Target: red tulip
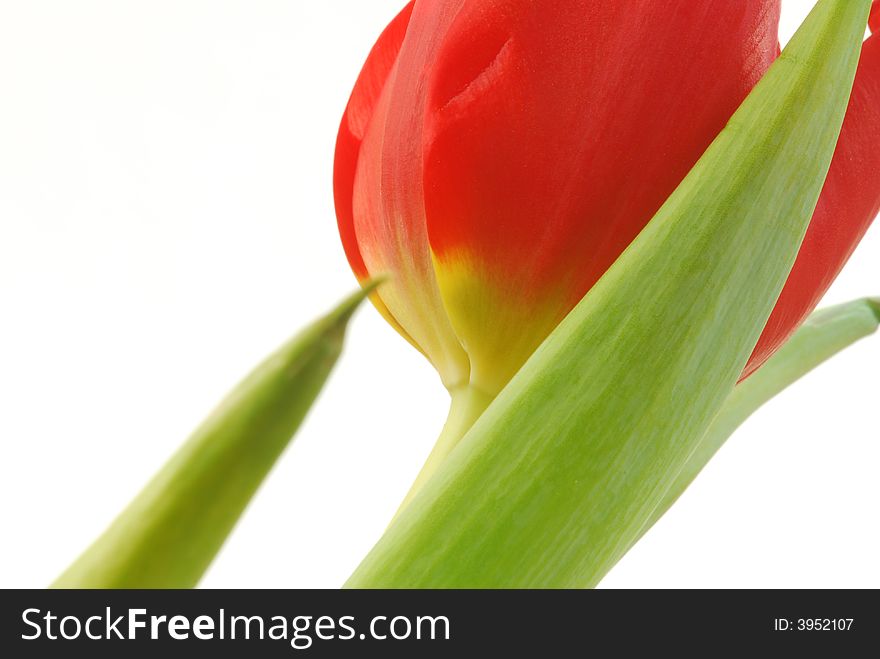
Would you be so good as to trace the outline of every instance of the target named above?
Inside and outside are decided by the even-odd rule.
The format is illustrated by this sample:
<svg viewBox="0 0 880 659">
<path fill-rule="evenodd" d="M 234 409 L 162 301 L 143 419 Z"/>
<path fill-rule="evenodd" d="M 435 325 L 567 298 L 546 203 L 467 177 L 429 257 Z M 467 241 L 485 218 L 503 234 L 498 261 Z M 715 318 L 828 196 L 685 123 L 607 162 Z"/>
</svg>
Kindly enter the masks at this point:
<svg viewBox="0 0 880 659">
<path fill-rule="evenodd" d="M 415 0 L 388 26 L 369 56 L 343 118 L 338 140 L 334 184 L 340 232 L 350 264 L 360 280 L 385 272 L 393 277 L 373 299 L 389 321 L 435 365 L 450 390 L 468 385 L 493 396 L 632 241 L 685 176 L 778 54 L 779 0 L 620 0 L 611 3 L 594 0 Z M 866 43 L 848 115 L 828 180 L 797 262 L 744 375 L 759 367 L 812 310 L 853 250 L 880 206 L 880 110 L 880 47 L 873 38 Z"/>
</svg>

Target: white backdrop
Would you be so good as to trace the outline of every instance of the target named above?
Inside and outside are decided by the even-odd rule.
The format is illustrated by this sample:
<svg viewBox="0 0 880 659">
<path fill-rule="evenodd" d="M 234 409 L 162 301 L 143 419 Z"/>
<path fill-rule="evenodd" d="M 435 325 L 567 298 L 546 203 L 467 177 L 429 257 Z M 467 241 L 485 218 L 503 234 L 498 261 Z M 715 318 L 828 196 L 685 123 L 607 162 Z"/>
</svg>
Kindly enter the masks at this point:
<svg viewBox="0 0 880 659">
<path fill-rule="evenodd" d="M 354 284 L 336 234 L 330 176 L 337 123 L 356 75 L 373 41 L 404 0 L 354 0 L 233 2 L 1 1 L 0 6 L 0 506 L 0 587 L 45 586 L 95 537 L 236 381 L 281 341 L 349 291 Z M 606 579 L 605 587 L 880 587 L 878 379 L 880 336 L 861 343 L 782 395 L 747 423 L 670 513 Z M 322 399 L 241 522 L 203 583 L 215 587 L 337 587 L 377 539 L 417 471 L 445 417 L 446 395 L 431 368 L 369 308 L 355 318 L 348 348 Z M 880 292 L 880 228 L 874 228 L 828 297 L 828 303 Z M 784 0 L 783 40 L 789 37 L 812 4 L 812 0 Z"/>
</svg>

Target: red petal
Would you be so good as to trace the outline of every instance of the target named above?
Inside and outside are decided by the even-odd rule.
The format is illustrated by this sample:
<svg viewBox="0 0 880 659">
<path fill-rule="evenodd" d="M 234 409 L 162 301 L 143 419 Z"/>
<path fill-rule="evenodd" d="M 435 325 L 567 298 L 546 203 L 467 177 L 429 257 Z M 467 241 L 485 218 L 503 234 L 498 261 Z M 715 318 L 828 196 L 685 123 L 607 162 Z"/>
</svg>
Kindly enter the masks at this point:
<svg viewBox="0 0 880 659">
<path fill-rule="evenodd" d="M 795 264 L 776 306 L 744 373 L 744 378 L 752 373 L 776 351 L 816 306 L 847 261 L 880 209 L 880 37 L 872 36 L 864 44 L 850 102 L 829 174 L 809 228 Z"/>
<path fill-rule="evenodd" d="M 337 139 L 334 167 L 334 195 L 339 229 L 344 249 L 350 264 L 357 277 L 362 280 L 369 276 L 358 246 L 354 230 L 353 203 L 354 178 L 363 139 L 379 98 L 396 61 L 404 39 L 414 4 L 413 0 L 392 21 L 383 32 L 371 51 L 357 81 L 342 119 Z"/>
<path fill-rule="evenodd" d="M 413 0 L 393 19 L 380 36 L 370 53 L 356 83 L 341 123 L 337 139 L 334 166 L 334 194 L 338 226 L 343 247 L 351 268 L 360 282 L 366 280 L 370 275 L 359 248 L 354 226 L 353 207 L 354 179 L 363 139 L 388 78 L 395 64 L 405 35 L 414 4 Z M 421 351 L 421 349 L 388 309 L 377 291 L 370 295 L 370 299 L 382 315 L 404 338 Z"/>
<path fill-rule="evenodd" d="M 483 0 L 465 2 L 434 59 L 425 124 L 425 204 L 429 235 L 444 301 L 456 330 L 472 359 L 472 380 L 488 379 L 505 358 L 513 371 L 591 287 L 646 224 L 708 146 L 777 55 L 778 0 L 703 0 L 699 2 L 643 0 L 540 2 L 532 0 Z M 494 290 L 476 295 L 474 281 Z"/>
<path fill-rule="evenodd" d="M 400 53 L 378 98 L 364 134 L 354 178 L 353 203 L 353 226 L 363 263 L 371 273 L 389 272 L 391 280 L 380 289 L 380 296 L 390 312 L 435 365 L 448 388 L 467 384 L 469 375 L 468 359 L 447 317 L 436 282 L 425 222 L 422 189 L 422 133 L 425 99 L 425 82 L 433 65 L 437 48 L 463 0 L 420 0 L 415 3 Z"/>
</svg>

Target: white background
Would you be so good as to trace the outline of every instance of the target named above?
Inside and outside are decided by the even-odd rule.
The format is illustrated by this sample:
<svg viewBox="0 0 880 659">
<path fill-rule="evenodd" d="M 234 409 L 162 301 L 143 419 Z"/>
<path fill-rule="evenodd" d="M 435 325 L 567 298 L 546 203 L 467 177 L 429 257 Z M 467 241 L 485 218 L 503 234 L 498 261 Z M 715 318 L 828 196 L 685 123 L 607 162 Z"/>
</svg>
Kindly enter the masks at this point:
<svg viewBox="0 0 880 659">
<path fill-rule="evenodd" d="M 96 536 L 234 383 L 279 342 L 354 288 L 336 232 L 331 190 L 332 154 L 338 120 L 368 48 L 404 0 L 358 0 L 231 2 L 31 2 L 0 1 L 0 536 L 0 587 L 45 586 Z M 605 587 L 880 587 L 878 387 L 880 336 L 861 343 L 782 395 L 745 425 L 672 511 L 606 579 Z M 322 399 L 241 522 L 203 583 L 215 587 L 337 587 L 381 534 L 443 423 L 447 397 L 432 369 L 368 307 L 354 321 L 347 350 Z M 874 228 L 828 297 L 828 303 L 880 292 L 880 228 Z M 788 39 L 813 2 L 786 0 L 782 40 Z"/>
</svg>

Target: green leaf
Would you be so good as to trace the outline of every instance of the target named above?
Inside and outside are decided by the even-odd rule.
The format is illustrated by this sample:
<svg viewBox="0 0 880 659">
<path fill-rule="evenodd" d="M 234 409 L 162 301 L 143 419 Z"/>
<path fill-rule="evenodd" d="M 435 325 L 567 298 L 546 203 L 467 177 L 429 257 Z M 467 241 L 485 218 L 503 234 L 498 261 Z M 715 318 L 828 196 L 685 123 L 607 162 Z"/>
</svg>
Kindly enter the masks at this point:
<svg viewBox="0 0 880 659">
<path fill-rule="evenodd" d="M 785 345 L 759 370 L 739 385 L 725 402 L 715 419 L 652 515 L 641 536 L 673 505 L 738 427 L 764 404 L 790 385 L 853 343 L 876 332 L 880 321 L 880 301 L 869 299 L 861 299 L 817 311 L 811 315 Z"/>
<path fill-rule="evenodd" d="M 511 381 L 394 522 L 346 584 L 350 587 L 583 587 L 595 585 L 637 537 L 735 385 L 790 270 L 824 182 L 848 100 L 871 0 L 821 0 L 783 53 L 706 153 L 637 239 Z"/>
<path fill-rule="evenodd" d="M 312 324 L 274 353 L 241 382 L 92 546 L 55 581 L 53 588 L 191 588 L 199 581 L 257 489 L 292 438 L 322 388 L 342 350 L 345 331 L 352 314 L 373 287 L 368 287 L 345 300 L 334 311 Z"/>
</svg>

